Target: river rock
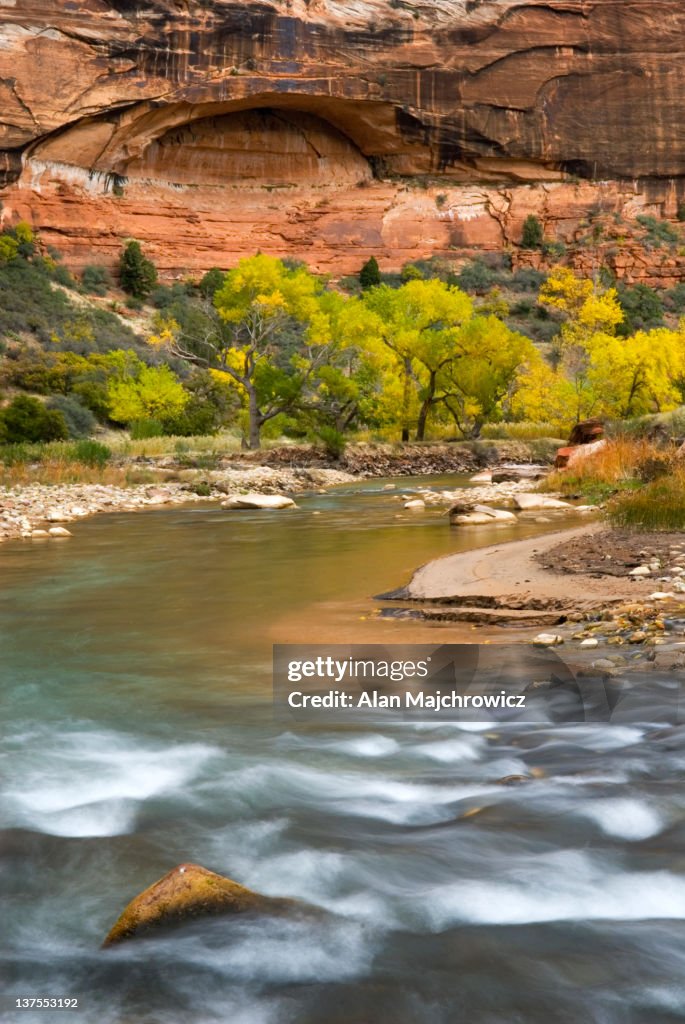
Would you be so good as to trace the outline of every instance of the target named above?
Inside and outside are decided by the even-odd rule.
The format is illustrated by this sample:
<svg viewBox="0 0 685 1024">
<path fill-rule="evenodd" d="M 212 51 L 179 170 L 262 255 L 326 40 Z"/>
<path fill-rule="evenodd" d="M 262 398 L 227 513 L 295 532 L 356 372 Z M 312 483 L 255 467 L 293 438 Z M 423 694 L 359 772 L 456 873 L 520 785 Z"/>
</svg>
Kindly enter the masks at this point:
<svg viewBox="0 0 685 1024">
<path fill-rule="evenodd" d="M 51 527 L 48 532 L 50 537 L 68 537 L 72 536 L 71 532 L 65 528 L 60 526 Z"/>
<path fill-rule="evenodd" d="M 515 506 L 521 510 L 548 509 L 567 509 L 572 507 L 569 503 L 543 494 L 521 492 L 514 495 L 513 499 Z"/>
<path fill-rule="evenodd" d="M 505 466 L 506 465 L 492 471 L 491 478 L 492 483 L 510 482 L 524 480 L 535 480 L 544 477 L 549 470 L 543 466 L 535 465 Z"/>
<path fill-rule="evenodd" d="M 305 906 L 289 899 L 266 897 L 247 888 L 232 880 L 193 863 L 185 863 L 176 867 L 137 896 L 129 903 L 104 940 L 103 948 L 155 931 L 164 929 L 198 917 L 252 913 L 279 915 L 294 912 Z"/>
<path fill-rule="evenodd" d="M 649 576 L 651 572 L 650 568 L 646 565 L 639 565 L 630 571 L 628 575 L 632 577 L 644 577 Z"/>
<path fill-rule="evenodd" d="M 225 509 L 253 509 L 276 510 L 297 507 L 294 501 L 285 495 L 273 494 L 246 493 L 248 494 L 233 495 L 221 503 L 221 507 Z"/>
<path fill-rule="evenodd" d="M 483 505 L 467 506 L 463 504 L 457 504 L 449 511 L 450 523 L 454 525 L 484 525 L 499 521 L 515 521 L 516 517 L 513 513 Z"/>
<path fill-rule="evenodd" d="M 532 642 L 535 646 L 544 647 L 548 647 L 557 646 L 563 644 L 564 642 L 563 638 L 557 634 L 545 633 L 540 633 L 534 638 Z"/>
<path fill-rule="evenodd" d="M 426 504 L 424 500 L 420 498 L 416 499 L 412 499 L 404 503 L 404 508 L 407 509 L 420 510 L 425 508 Z"/>
<path fill-rule="evenodd" d="M 598 647 L 599 641 L 595 638 L 587 638 L 582 640 L 580 644 L 580 648 L 594 648 Z"/>
<path fill-rule="evenodd" d="M 45 518 L 49 523 L 61 523 L 70 521 L 70 516 L 58 509 L 51 509 L 46 513 Z"/>
</svg>

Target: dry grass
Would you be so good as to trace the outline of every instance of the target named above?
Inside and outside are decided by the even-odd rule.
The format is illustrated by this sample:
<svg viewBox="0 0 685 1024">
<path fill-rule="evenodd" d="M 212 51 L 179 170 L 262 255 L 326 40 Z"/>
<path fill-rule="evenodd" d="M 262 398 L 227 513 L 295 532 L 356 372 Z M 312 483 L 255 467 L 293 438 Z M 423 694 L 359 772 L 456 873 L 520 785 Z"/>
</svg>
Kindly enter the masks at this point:
<svg viewBox="0 0 685 1024">
<path fill-rule="evenodd" d="M 607 507 L 607 513 L 611 522 L 615 526 L 643 531 L 676 531 L 685 529 L 685 467 L 678 467 L 674 472 L 646 484 L 638 490 L 624 492 L 610 500 Z"/>
<path fill-rule="evenodd" d="M 61 459 L 49 459 L 45 461 L 28 463 L 17 463 L 8 466 L 0 464 L 0 487 L 28 486 L 34 484 L 58 485 L 88 483 L 118 486 L 125 486 L 129 483 L 127 467 L 109 465 L 102 467 L 88 465 L 84 463 Z"/>
<path fill-rule="evenodd" d="M 546 490 L 558 491 L 566 495 L 581 495 L 594 503 L 606 502 L 607 516 L 613 525 L 642 531 L 679 530 L 685 528 L 685 463 L 676 456 L 676 449 L 656 445 L 648 440 L 622 437 L 609 441 L 604 447 L 573 464 L 569 469 L 555 472 L 546 479 L 544 486 Z"/>
<path fill-rule="evenodd" d="M 596 487 L 601 484 L 614 490 L 626 485 L 635 485 L 644 479 L 646 467 L 663 465 L 665 470 L 669 469 L 672 456 L 668 451 L 647 440 L 620 438 L 609 442 L 601 449 L 583 458 L 578 459 L 569 469 L 554 472 L 548 476 L 545 482 L 545 489 L 565 493 L 585 492 L 588 486 Z"/>
</svg>

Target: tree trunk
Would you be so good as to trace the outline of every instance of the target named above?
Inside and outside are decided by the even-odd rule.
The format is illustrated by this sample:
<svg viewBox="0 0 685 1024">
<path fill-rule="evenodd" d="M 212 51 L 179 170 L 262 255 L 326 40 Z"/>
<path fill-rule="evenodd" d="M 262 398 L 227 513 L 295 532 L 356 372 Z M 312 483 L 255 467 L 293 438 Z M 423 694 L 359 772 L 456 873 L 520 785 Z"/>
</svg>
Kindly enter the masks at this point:
<svg viewBox="0 0 685 1024">
<path fill-rule="evenodd" d="M 431 372 L 429 380 L 428 392 L 422 403 L 419 413 L 417 424 L 416 441 L 422 441 L 425 439 L 425 433 L 429 411 L 432 406 L 435 392 L 436 374 Z"/>
<path fill-rule="evenodd" d="M 411 360 L 405 357 L 404 362 L 404 376 L 403 387 L 402 410 L 402 433 L 401 438 L 402 442 L 408 442 L 410 438 L 409 435 L 409 421 L 410 386 L 411 366 Z"/>
<path fill-rule="evenodd" d="M 260 434 L 262 423 L 260 412 L 257 403 L 257 396 L 256 392 L 252 387 L 248 387 L 248 407 L 249 417 L 248 440 L 248 446 L 250 450 L 258 450 L 260 447 Z"/>
</svg>

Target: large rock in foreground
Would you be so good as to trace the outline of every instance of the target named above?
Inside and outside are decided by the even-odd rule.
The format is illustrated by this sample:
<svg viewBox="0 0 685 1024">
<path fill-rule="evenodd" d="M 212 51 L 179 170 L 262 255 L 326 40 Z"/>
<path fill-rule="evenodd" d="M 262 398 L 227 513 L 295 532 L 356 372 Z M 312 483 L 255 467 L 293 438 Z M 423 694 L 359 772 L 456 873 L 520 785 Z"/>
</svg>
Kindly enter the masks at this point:
<svg viewBox="0 0 685 1024">
<path fill-rule="evenodd" d="M 227 878 L 195 864 L 187 863 L 178 866 L 141 893 L 129 903 L 104 940 L 103 948 L 200 917 L 252 913 L 279 915 L 297 912 L 302 906 L 293 900 L 263 896 Z"/>
</svg>

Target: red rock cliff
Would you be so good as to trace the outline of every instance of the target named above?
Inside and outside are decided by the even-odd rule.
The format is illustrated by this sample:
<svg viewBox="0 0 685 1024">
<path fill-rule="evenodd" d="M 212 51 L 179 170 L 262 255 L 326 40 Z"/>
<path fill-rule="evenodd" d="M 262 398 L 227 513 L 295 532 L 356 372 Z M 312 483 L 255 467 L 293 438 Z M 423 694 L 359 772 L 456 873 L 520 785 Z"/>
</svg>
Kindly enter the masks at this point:
<svg viewBox="0 0 685 1024">
<path fill-rule="evenodd" d="M 301 255 L 320 269 L 353 269 L 372 251 L 388 264 L 456 246 L 499 246 L 518 239 L 526 212 L 537 212 L 553 235 L 569 240 L 587 209 L 599 202 L 605 211 L 673 213 L 685 186 L 685 124 L 678 101 L 685 90 L 685 7 L 680 0 L 288 0 L 247 4 L 232 0 L 153 0 L 145 6 L 125 0 L 0 0 L 0 166 L 4 172 L 3 217 L 30 216 L 46 237 L 78 263 L 113 259 L 123 237 L 137 236 L 169 273 L 227 262 L 256 249 Z"/>
</svg>

